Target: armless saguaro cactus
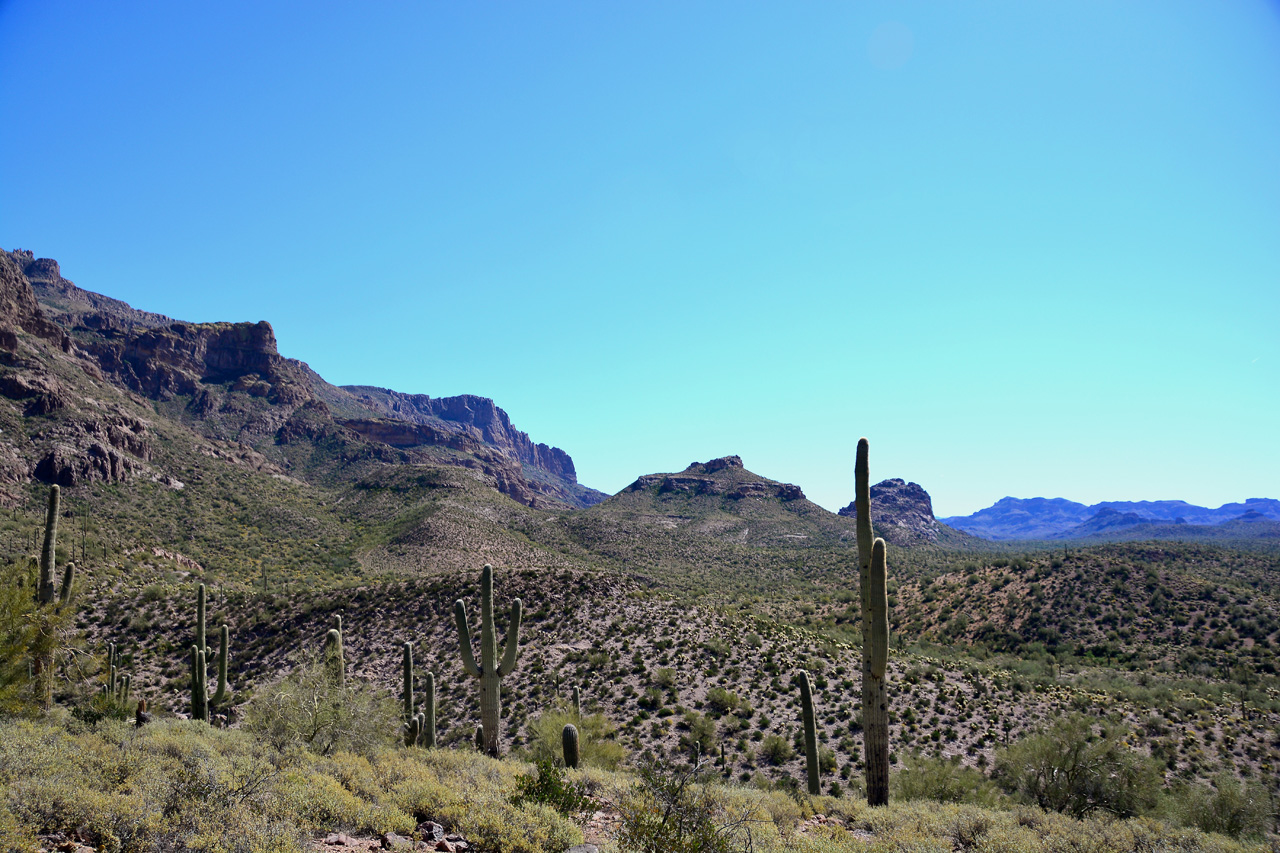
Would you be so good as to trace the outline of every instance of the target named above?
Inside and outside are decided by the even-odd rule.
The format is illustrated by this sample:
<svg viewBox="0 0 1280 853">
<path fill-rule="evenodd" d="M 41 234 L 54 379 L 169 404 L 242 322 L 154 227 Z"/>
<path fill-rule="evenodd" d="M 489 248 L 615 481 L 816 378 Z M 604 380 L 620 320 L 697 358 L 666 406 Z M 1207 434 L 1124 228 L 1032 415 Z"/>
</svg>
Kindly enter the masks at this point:
<svg viewBox="0 0 1280 853">
<path fill-rule="evenodd" d="M 225 624 L 221 624 L 219 634 L 219 650 L 216 664 L 217 668 L 217 685 L 215 694 L 211 701 L 216 708 L 225 700 L 227 693 L 227 680 L 229 649 L 229 627 Z"/>
<path fill-rule="evenodd" d="M 807 671 L 802 670 L 799 675 L 799 681 L 801 696 L 801 711 L 806 761 L 808 793 L 815 796 L 820 795 L 820 774 L 815 716 L 811 685 Z"/>
<path fill-rule="evenodd" d="M 500 753 L 499 723 L 501 714 L 500 701 L 501 679 L 514 669 L 519 652 L 519 631 L 522 614 L 522 601 L 517 598 L 512 602 L 510 622 L 503 658 L 498 662 L 493 609 L 492 566 L 484 565 L 481 575 L 481 660 L 478 666 L 473 654 L 465 605 L 461 598 L 455 602 L 455 619 L 459 636 L 462 661 L 465 673 L 480 680 L 480 697 L 484 750 L 489 755 L 496 758 Z"/>
<path fill-rule="evenodd" d="M 331 683 L 338 688 L 345 688 L 345 674 L 346 670 L 342 636 L 340 628 L 332 628 L 327 632 L 324 643 L 323 656 L 325 670 Z"/>
<path fill-rule="evenodd" d="M 424 687 L 426 697 L 419 715 L 421 719 L 420 728 L 419 743 L 426 748 L 433 750 L 436 746 L 436 702 L 434 673 L 428 672 L 425 676 Z"/>
<path fill-rule="evenodd" d="M 858 441 L 855 472 L 856 525 L 860 567 L 860 586 L 862 613 L 862 708 L 867 801 L 870 806 L 888 805 L 888 701 L 886 685 L 888 633 L 885 542 L 874 537 L 870 517 L 868 441 L 863 438 Z"/>
<path fill-rule="evenodd" d="M 56 555 L 57 527 L 60 505 L 60 490 L 58 485 L 51 485 L 49 494 L 43 544 L 39 563 L 40 571 L 37 598 L 39 604 L 44 605 L 52 603 L 54 598 L 54 575 Z"/>
<path fill-rule="evenodd" d="M 579 765 L 580 755 L 578 729 L 571 723 L 565 725 L 562 730 L 562 747 L 564 764 L 566 768 L 577 769 Z"/>
</svg>

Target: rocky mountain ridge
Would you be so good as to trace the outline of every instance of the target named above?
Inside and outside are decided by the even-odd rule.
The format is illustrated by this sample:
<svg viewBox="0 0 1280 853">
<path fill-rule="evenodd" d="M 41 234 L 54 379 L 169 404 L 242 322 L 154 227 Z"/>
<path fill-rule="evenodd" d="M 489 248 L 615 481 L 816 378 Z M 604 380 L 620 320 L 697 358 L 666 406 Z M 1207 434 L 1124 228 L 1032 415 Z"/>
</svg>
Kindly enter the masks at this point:
<svg viewBox="0 0 1280 853">
<path fill-rule="evenodd" d="M 973 535 L 992 540 L 1034 539 L 1072 539 L 1093 537 L 1132 528 L 1124 538 L 1131 538 L 1136 528 L 1183 527 L 1180 535 L 1189 537 L 1205 528 L 1220 527 L 1238 519 L 1280 521 L 1280 500 L 1259 498 L 1225 504 L 1215 509 L 1193 505 L 1181 500 L 1147 501 L 1104 501 L 1091 506 L 1061 498 L 1040 498 L 1022 499 L 1006 497 L 987 508 L 966 516 L 955 516 L 941 519 L 944 523 Z"/>
<path fill-rule="evenodd" d="M 210 439 L 237 442 L 267 454 L 283 471 L 300 462 L 301 456 L 286 449 L 302 438 L 352 446 L 337 453 L 347 459 L 371 455 L 410 461 L 433 446 L 459 452 L 436 459 L 477 469 L 501 492 L 528 506 L 540 500 L 580 507 L 596 503 L 605 496 L 578 483 L 572 459 L 560 449 L 535 442 L 513 426 L 507 413 L 483 397 L 432 398 L 361 386 L 349 391 L 329 384 L 304 363 L 280 356 L 270 323 L 189 323 L 134 309 L 122 301 L 84 290 L 62 277 L 58 263 L 23 249 L 0 254 L 0 337 L 0 344 L 16 352 L 18 329 L 54 342 L 90 376 L 145 399 L 183 404 L 182 418 Z M 32 477 L 65 485 L 94 480 L 118 483 L 142 469 L 119 441 L 109 446 L 92 438 L 93 424 L 60 424 L 65 440 L 38 461 L 10 465 L 7 476 L 16 483 Z M 0 394 L 24 401 L 27 415 L 74 408 L 74 393 L 48 369 L 11 359 L 14 370 L 0 375 Z M 402 451 L 389 456 L 386 447 Z"/>
</svg>

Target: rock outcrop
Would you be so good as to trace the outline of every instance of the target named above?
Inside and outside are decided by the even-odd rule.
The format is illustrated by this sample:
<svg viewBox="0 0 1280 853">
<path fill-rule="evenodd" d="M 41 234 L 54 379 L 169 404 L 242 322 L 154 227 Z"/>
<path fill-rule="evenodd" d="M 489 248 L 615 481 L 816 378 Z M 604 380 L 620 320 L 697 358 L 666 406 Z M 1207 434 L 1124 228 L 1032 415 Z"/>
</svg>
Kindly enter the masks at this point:
<svg viewBox="0 0 1280 853">
<path fill-rule="evenodd" d="M 521 463 L 539 468 L 551 475 L 573 483 L 578 481 L 572 458 L 561 449 L 532 441 L 528 434 L 515 428 L 506 412 L 496 405 L 491 399 L 472 395 L 436 398 L 420 394 L 408 394 L 371 386 L 344 386 L 345 390 L 353 394 L 360 402 L 390 418 L 417 424 L 433 425 L 468 435 L 518 459 Z"/>
<path fill-rule="evenodd" d="M 21 266 L 10 253 L 0 251 L 0 348 L 8 352 L 16 351 L 18 344 L 16 332 L 20 330 L 44 339 L 57 343 L 65 350 L 70 349 L 70 342 L 62 328 L 50 321 L 38 304 L 34 293 Z M 19 252 L 19 259 L 24 260 L 32 253 Z"/>
<path fill-rule="evenodd" d="M 736 478 L 710 476 L 720 472 L 737 469 L 746 473 L 741 458 L 735 455 L 717 458 L 704 463 L 694 462 L 679 474 L 659 474 L 643 475 L 629 485 L 625 491 L 633 492 L 657 488 L 658 495 L 675 493 L 679 494 L 721 496 L 735 500 L 746 498 L 776 498 L 786 501 L 804 499 L 804 494 L 798 485 L 779 483 L 758 478 L 740 481 Z"/>
<path fill-rule="evenodd" d="M 891 478 L 870 487 L 872 523 L 876 534 L 895 544 L 910 544 L 923 541 L 937 541 L 941 528 L 933 513 L 930 495 L 918 484 L 906 482 L 898 478 Z M 839 511 L 839 515 L 852 518 L 856 517 L 856 504 L 852 502 Z"/>
</svg>

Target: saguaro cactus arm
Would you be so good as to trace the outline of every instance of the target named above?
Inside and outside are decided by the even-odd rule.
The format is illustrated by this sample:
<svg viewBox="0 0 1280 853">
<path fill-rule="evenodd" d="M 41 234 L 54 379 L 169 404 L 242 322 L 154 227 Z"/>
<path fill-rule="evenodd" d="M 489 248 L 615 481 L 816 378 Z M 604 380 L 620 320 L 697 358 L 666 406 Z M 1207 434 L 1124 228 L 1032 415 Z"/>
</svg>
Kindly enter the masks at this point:
<svg viewBox="0 0 1280 853">
<path fill-rule="evenodd" d="M 454 611 L 455 621 L 459 635 L 462 662 L 465 672 L 472 677 L 480 677 L 482 673 L 475 661 L 473 653 L 465 605 L 460 598 L 455 603 Z"/>
<path fill-rule="evenodd" d="M 60 606 L 66 606 L 70 601 L 74 584 L 76 572 L 76 566 L 74 562 L 68 562 L 64 569 L 61 588 L 59 592 L 59 602 Z"/>
<path fill-rule="evenodd" d="M 518 598 L 513 601 L 510 616 L 510 622 L 503 659 L 497 670 L 498 676 L 503 677 L 511 673 L 515 667 L 519 653 L 519 633 L 522 616 L 522 600 Z"/>
</svg>

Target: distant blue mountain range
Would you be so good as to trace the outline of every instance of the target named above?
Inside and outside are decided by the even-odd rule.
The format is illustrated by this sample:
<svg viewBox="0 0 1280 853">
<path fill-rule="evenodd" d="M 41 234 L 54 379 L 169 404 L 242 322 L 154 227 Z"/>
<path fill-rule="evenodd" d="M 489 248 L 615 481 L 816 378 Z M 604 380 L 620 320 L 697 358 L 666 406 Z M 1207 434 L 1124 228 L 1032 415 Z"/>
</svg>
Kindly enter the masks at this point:
<svg viewBox="0 0 1280 853">
<path fill-rule="evenodd" d="M 1280 499 L 1252 498 L 1242 502 L 1225 504 L 1215 509 L 1193 505 L 1179 500 L 1129 502 L 1125 501 L 1109 501 L 1088 505 L 1060 498 L 1038 498 L 1024 499 L 1005 497 L 990 507 L 966 516 L 957 516 L 938 519 L 947 525 L 979 537 L 995 540 L 1026 539 L 1071 539 L 1109 536 L 1131 527 L 1134 535 L 1147 528 L 1166 528 L 1173 525 L 1215 527 L 1238 521 L 1251 527 L 1253 522 L 1280 522 Z M 1270 530 L 1271 523 L 1262 525 Z"/>
</svg>

